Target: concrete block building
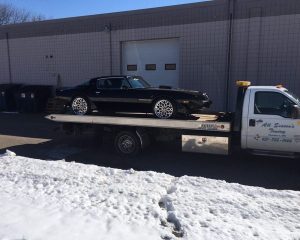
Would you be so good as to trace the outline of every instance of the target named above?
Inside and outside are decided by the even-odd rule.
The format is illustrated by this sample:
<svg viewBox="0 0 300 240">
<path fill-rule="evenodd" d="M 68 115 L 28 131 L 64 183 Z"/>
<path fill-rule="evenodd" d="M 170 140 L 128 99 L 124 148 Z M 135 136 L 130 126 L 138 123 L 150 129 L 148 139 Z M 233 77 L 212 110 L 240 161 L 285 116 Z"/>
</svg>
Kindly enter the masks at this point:
<svg viewBox="0 0 300 240">
<path fill-rule="evenodd" d="M 257 85 L 270 85 L 283 84 L 300 96 L 300 85 L 298 81 L 300 73 L 300 0 L 215 0 L 212 1 L 142 10 L 45 21 L 4 26 L 0 26 L 0 83 L 16 83 L 73 86 L 97 76 L 126 74 L 142 76 L 154 86 L 162 85 L 206 91 L 213 101 L 213 110 L 233 110 L 236 90 L 235 80 L 248 80 Z"/>
</svg>

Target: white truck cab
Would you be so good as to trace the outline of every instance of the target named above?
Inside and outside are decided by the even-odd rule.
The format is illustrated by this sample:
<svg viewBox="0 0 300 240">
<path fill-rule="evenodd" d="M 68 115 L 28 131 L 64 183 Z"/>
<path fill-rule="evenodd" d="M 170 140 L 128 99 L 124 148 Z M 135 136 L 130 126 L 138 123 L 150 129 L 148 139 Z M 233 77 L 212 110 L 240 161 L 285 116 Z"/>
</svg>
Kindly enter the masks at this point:
<svg viewBox="0 0 300 240">
<path fill-rule="evenodd" d="M 248 86 L 244 98 L 242 114 L 241 137 L 241 145 L 242 149 L 247 149 L 255 151 L 258 154 L 272 154 L 293 155 L 300 152 L 300 101 L 298 97 L 280 85 L 275 87 L 267 86 Z"/>
</svg>

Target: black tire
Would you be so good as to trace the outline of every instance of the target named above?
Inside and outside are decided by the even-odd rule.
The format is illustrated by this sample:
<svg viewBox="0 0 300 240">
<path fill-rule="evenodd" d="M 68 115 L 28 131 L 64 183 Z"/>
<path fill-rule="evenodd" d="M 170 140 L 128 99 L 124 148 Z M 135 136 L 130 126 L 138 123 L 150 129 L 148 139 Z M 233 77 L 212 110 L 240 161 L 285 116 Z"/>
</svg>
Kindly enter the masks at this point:
<svg viewBox="0 0 300 240">
<path fill-rule="evenodd" d="M 177 116 L 177 108 L 175 102 L 168 98 L 159 98 L 154 101 L 152 108 L 153 113 L 156 118 L 163 119 L 169 119 L 173 118 Z"/>
<path fill-rule="evenodd" d="M 87 115 L 91 113 L 91 105 L 89 100 L 88 99 L 88 98 L 81 96 L 75 96 L 72 100 L 70 105 L 71 111 L 72 109 L 73 114 L 78 115 Z"/>
<path fill-rule="evenodd" d="M 133 157 L 137 155 L 141 152 L 142 147 L 141 146 L 141 142 L 138 136 L 135 132 L 129 131 L 121 131 L 116 135 L 114 143 L 115 148 L 118 154 L 124 156 L 129 157 Z"/>
</svg>

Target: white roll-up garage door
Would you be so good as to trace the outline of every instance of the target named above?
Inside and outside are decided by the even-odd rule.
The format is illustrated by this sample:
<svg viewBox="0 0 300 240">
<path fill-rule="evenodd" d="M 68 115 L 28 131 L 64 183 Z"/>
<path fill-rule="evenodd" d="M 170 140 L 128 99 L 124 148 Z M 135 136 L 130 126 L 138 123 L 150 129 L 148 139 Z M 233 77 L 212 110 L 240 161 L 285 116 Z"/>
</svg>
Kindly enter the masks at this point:
<svg viewBox="0 0 300 240">
<path fill-rule="evenodd" d="M 124 75 L 133 75 L 142 76 L 146 80 L 153 86 L 168 85 L 166 86 L 178 87 L 179 83 L 179 39 L 162 39 L 160 40 L 134 41 L 126 42 L 122 42 L 122 71 Z"/>
</svg>

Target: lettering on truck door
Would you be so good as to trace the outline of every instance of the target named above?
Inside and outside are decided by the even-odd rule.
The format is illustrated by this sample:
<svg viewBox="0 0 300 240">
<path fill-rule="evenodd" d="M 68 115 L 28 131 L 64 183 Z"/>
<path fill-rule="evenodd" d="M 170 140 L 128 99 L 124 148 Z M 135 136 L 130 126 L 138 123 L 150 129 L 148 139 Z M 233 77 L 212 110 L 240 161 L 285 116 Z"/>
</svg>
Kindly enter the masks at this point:
<svg viewBox="0 0 300 240">
<path fill-rule="evenodd" d="M 250 101 L 248 120 L 247 147 L 250 149 L 266 150 L 275 151 L 291 152 L 291 153 L 300 151 L 300 120 L 292 119 L 292 109 L 295 103 L 281 92 L 254 90 L 254 94 Z"/>
</svg>

